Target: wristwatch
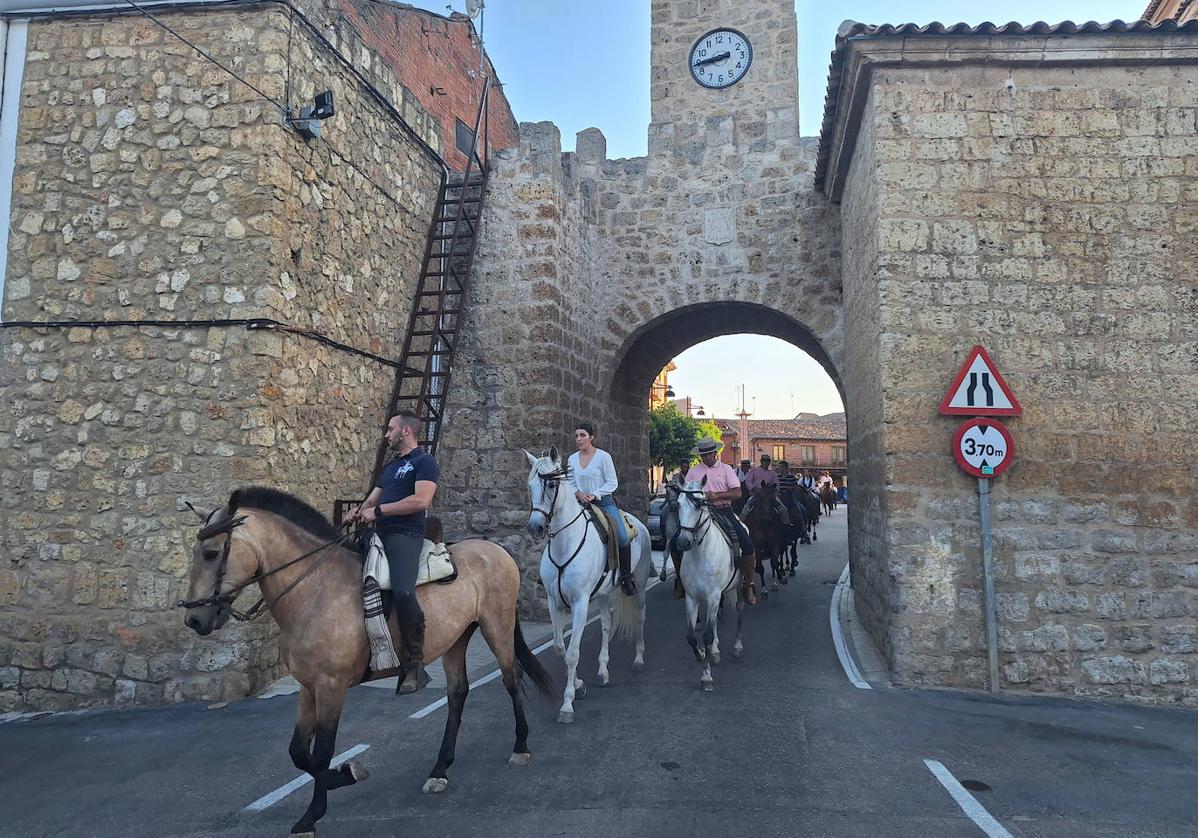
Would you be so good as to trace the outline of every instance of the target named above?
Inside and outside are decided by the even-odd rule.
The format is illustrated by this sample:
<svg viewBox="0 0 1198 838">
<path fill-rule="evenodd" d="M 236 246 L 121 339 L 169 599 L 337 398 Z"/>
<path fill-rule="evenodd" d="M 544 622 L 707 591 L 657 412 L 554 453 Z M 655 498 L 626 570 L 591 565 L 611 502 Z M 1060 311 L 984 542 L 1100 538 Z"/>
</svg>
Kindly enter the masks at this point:
<svg viewBox="0 0 1198 838">
<path fill-rule="evenodd" d="M 384 517 L 382 509 L 381 504 L 377 504 L 374 508 L 375 516 L 376 516 L 376 520 L 380 519 Z"/>
</svg>

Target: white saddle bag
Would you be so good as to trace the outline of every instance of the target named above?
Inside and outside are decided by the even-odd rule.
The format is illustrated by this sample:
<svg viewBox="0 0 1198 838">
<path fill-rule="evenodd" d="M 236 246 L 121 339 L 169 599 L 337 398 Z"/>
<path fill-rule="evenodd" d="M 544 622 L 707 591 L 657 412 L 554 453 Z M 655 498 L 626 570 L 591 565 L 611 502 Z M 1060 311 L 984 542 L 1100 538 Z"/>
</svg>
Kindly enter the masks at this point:
<svg viewBox="0 0 1198 838">
<path fill-rule="evenodd" d="M 442 580 L 452 576 L 456 573 L 447 545 L 425 539 L 419 560 L 419 569 L 416 582 L 417 586 Z M 366 560 L 364 564 L 363 579 L 373 577 L 377 583 L 380 590 L 392 590 L 389 569 L 381 538 L 375 533 L 371 538 Z"/>
</svg>

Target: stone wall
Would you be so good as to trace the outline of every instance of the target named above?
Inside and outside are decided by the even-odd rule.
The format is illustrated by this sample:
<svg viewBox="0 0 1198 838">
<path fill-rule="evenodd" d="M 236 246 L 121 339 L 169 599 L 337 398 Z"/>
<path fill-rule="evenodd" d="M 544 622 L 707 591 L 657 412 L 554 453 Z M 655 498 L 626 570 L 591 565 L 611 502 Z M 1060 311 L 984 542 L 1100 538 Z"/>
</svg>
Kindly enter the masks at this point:
<svg viewBox="0 0 1198 838">
<path fill-rule="evenodd" d="M 975 480 L 955 467 L 947 446 L 956 421 L 936 414 L 947 383 L 974 342 L 984 343 L 1025 409 L 1009 422 L 1018 449 L 1015 464 L 993 487 L 994 541 L 1002 684 L 1005 688 L 1198 705 L 1198 486 L 1190 456 L 1198 441 L 1192 419 L 1198 410 L 1198 251 L 1193 204 L 1198 194 L 1198 92 L 1191 66 L 1171 57 L 1163 36 L 1087 40 L 1083 67 L 1001 64 L 989 39 L 983 65 L 969 61 L 970 40 L 936 47 L 967 66 L 904 67 L 879 54 L 844 192 L 846 314 L 854 514 L 876 524 L 854 528 L 850 543 L 859 608 L 903 683 L 983 687 L 986 681 Z M 1140 67 L 1102 63 L 1117 49 L 1125 58 L 1138 49 L 1148 56 Z M 998 42 L 1018 55 L 1033 38 Z M 1036 40 L 1037 57 L 1056 48 Z"/>
<path fill-rule="evenodd" d="M 292 333 L 223 326 L 172 326 L 169 321 L 267 317 L 389 358 L 397 354 L 439 180 L 439 167 L 407 130 L 283 9 L 167 12 L 171 26 L 218 57 L 270 97 L 309 101 L 316 90 L 334 89 L 338 115 L 323 124 L 325 141 L 306 143 L 282 123 L 278 109 L 148 21 L 124 14 L 32 22 L 21 106 L 4 321 L 168 321 L 164 326 L 4 328 L 0 426 L 0 548 L 0 710 L 241 697 L 279 670 L 273 625 L 234 626 L 203 640 L 185 630 L 173 602 L 183 594 L 195 522 L 182 500 L 208 508 L 224 501 L 233 486 L 259 481 L 288 488 L 326 511 L 335 497 L 359 495 L 365 487 L 394 368 Z"/>
</svg>

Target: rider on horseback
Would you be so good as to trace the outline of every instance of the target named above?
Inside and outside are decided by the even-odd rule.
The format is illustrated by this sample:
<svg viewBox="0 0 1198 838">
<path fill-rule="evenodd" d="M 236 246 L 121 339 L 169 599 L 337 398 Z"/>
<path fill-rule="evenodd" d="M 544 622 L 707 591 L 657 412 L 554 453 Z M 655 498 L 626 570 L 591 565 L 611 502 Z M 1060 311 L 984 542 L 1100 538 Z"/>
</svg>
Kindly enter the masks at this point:
<svg viewBox="0 0 1198 838">
<path fill-rule="evenodd" d="M 578 500 L 585 507 L 589 502 L 599 506 L 613 522 L 617 532 L 619 549 L 620 586 L 626 595 L 631 596 L 637 592 L 636 583 L 631 571 L 631 539 L 612 494 L 619 486 L 613 461 L 609 453 L 593 445 L 594 428 L 590 423 L 578 423 L 575 432 L 575 438 L 578 450 L 569 457 L 568 478 Z"/>
<path fill-rule="evenodd" d="M 752 468 L 748 473 L 745 480 L 746 486 L 750 494 L 749 498 L 742 512 L 742 517 L 746 518 L 755 506 L 758 500 L 757 492 L 763 484 L 769 483 L 776 487 L 780 484 L 778 476 L 770 467 L 772 459 L 769 455 L 763 454 L 760 459 L 760 466 Z M 776 510 L 780 516 L 784 527 L 788 527 L 790 523 L 789 511 L 779 497 L 775 496 L 773 503 Z"/>
<path fill-rule="evenodd" d="M 422 423 L 416 414 L 405 411 L 390 418 L 385 434 L 393 457 L 381 471 L 378 484 L 353 514 L 351 520 L 373 525 L 383 544 L 390 573 L 392 600 L 405 649 L 403 676 L 397 690 L 401 695 L 415 692 L 420 686 L 419 668 L 422 660 L 425 634 L 425 618 L 416 597 L 416 583 L 425 534 L 426 514 L 436 490 L 440 471 L 436 460 L 418 446 L 418 434 Z"/>
<path fill-rule="evenodd" d="M 706 499 L 716 522 L 729 538 L 735 555 L 739 545 L 740 553 L 739 562 L 742 578 L 742 589 L 745 600 L 749 605 L 755 605 L 757 601 L 753 579 L 756 563 L 754 547 L 747 528 L 732 511 L 732 502 L 740 497 L 740 482 L 735 471 L 728 465 L 719 461 L 718 456 L 723 444 L 715 440 L 704 437 L 691 452 L 701 458 L 700 463 L 693 466 L 686 476 L 686 483 L 707 479 L 704 488 Z M 680 565 L 681 555 L 672 546 L 671 553 L 677 569 Z"/>
</svg>

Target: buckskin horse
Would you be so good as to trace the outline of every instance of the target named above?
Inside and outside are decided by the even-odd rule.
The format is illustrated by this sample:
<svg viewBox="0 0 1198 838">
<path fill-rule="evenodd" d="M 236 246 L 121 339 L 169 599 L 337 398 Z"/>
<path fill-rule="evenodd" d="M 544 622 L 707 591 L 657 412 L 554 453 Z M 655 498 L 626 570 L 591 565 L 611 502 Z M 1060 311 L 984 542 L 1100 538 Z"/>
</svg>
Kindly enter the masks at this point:
<svg viewBox="0 0 1198 838">
<path fill-rule="evenodd" d="M 298 498 L 267 487 L 249 487 L 233 491 L 226 506 L 206 515 L 193 549 L 187 601 L 177 603 L 186 609 L 185 624 L 203 637 L 222 627 L 231 616 L 251 620 L 265 605 L 279 627 L 282 659 L 300 685 L 297 719 L 289 750 L 294 765 L 314 778 L 313 800 L 291 831 L 292 835 L 314 836 L 316 823 L 327 811 L 327 791 L 361 781 L 369 775 L 363 766 L 351 761 L 334 770 L 329 768 L 346 691 L 360 682 L 397 674 L 399 670 L 368 671 L 369 646 L 364 624 L 361 558 L 324 516 Z M 511 556 L 497 544 L 472 538 L 449 547 L 458 575 L 451 584 L 419 586 L 416 597 L 426 617 L 425 664 L 442 657 L 447 684 L 448 716 L 438 759 L 422 789 L 428 794 L 446 790 L 448 767 L 453 763 L 462 710 L 469 688 L 465 658 L 467 646 L 477 626 L 497 659 L 516 717 L 516 741 L 508 764 L 521 766 L 529 764 L 528 729 L 523 703 L 521 675 L 526 673 L 544 696 L 553 695 L 552 679 L 525 643 L 516 611 L 520 572 Z M 263 598 L 245 613 L 232 608 L 237 595 L 257 583 Z"/>
<path fill-rule="evenodd" d="M 757 567 L 761 582 L 762 598 L 768 597 L 765 581 L 765 565 L 767 558 L 774 576 L 769 589 L 775 591 L 779 590 L 779 582 L 786 584 L 788 579 L 782 567 L 782 563 L 786 547 L 784 528 L 782 518 L 775 506 L 776 488 L 774 484 L 764 483 L 753 492 L 753 507 L 744 518 L 757 554 Z"/>
<path fill-rule="evenodd" d="M 574 722 L 573 699 L 585 696 L 586 685 L 576 674 L 582 637 L 586 625 L 590 599 L 598 595 L 601 633 L 597 678 L 600 685 L 607 687 L 610 635 L 635 639 L 636 651 L 632 667 L 636 672 L 644 669 L 644 628 L 647 580 L 652 570 L 651 541 L 646 525 L 632 516 L 631 567 L 638 588 L 634 596 L 626 596 L 619 587 L 617 571 L 607 569 L 607 550 L 569 484 L 555 445 L 540 459 L 525 451 L 531 467 L 528 477 L 531 505 L 527 528 L 534 539 L 548 537 L 540 566 L 540 576 L 549 600 L 555 647 L 566 663 L 567 679 L 557 722 L 567 724 Z M 573 630 L 568 648 L 563 639 L 568 612 Z"/>
</svg>

